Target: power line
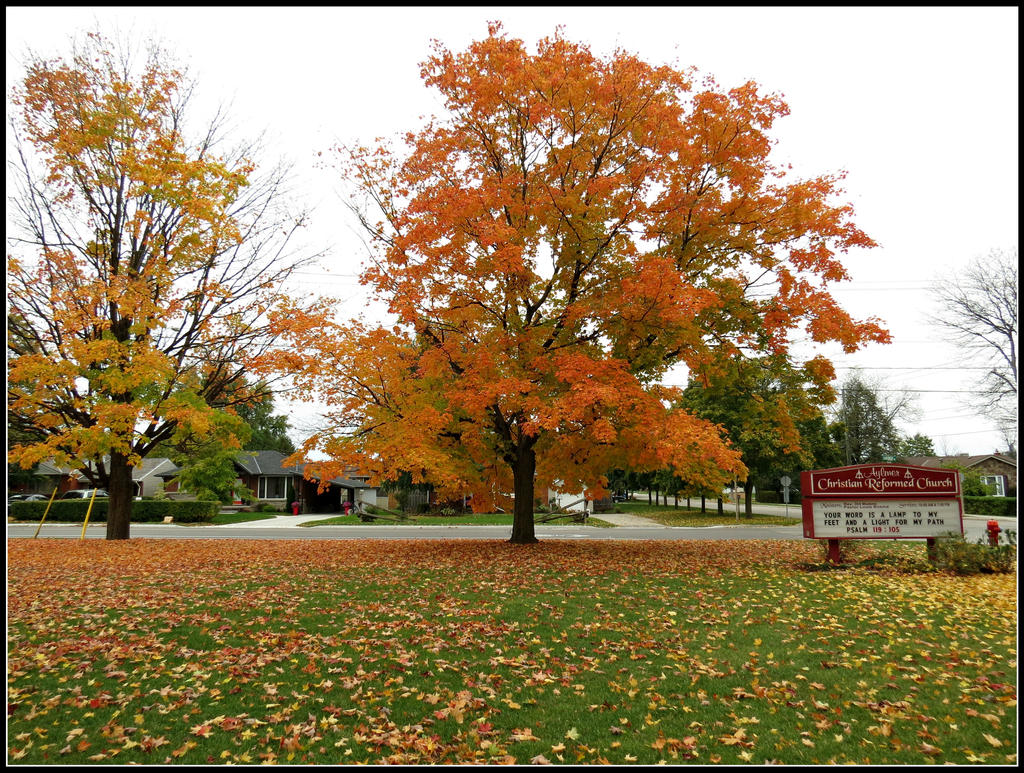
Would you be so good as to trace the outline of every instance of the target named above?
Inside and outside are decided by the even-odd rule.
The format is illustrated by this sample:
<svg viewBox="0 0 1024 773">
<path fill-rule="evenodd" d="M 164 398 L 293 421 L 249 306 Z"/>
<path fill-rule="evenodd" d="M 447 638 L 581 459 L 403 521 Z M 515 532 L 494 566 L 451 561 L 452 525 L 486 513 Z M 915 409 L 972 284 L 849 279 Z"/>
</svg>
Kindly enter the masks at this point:
<svg viewBox="0 0 1024 773">
<path fill-rule="evenodd" d="M 872 389 L 872 391 L 881 392 L 903 392 L 926 393 L 948 393 L 985 395 L 1000 394 L 1000 390 L 952 390 L 930 389 L 895 388 L 893 389 Z"/>
<path fill-rule="evenodd" d="M 978 414 L 974 413 L 968 414 L 959 414 L 947 416 L 930 416 L 926 419 L 931 422 L 950 420 L 971 419 L 975 419 L 979 418 Z"/>
<path fill-rule="evenodd" d="M 873 389 L 870 391 L 879 392 L 893 392 L 902 393 L 906 392 L 917 393 L 946 393 L 982 395 L 1001 394 L 999 390 L 953 390 L 931 389 L 893 388 L 891 389 Z M 688 384 L 664 384 L 665 387 L 686 388 Z"/>
<path fill-rule="evenodd" d="M 921 280 L 852 280 L 848 285 L 921 285 Z"/>
<path fill-rule="evenodd" d="M 901 292 L 912 291 L 931 290 L 932 288 L 923 286 L 893 287 L 846 287 L 835 285 L 828 288 L 829 292 Z"/>
<path fill-rule="evenodd" d="M 944 394 L 1002 394 L 998 391 L 982 389 L 871 389 L 872 392 L 914 392 Z M 664 384 L 661 386 L 672 387 L 677 387 L 684 390 L 689 384 Z"/>
<path fill-rule="evenodd" d="M 848 366 L 836 365 L 834 367 L 838 369 L 873 370 L 954 370 L 958 371 L 963 370 L 991 370 L 987 367 L 975 366 L 872 366 L 860 366 L 852 365 Z"/>
<path fill-rule="evenodd" d="M 973 431 L 951 433 L 927 433 L 928 437 L 944 437 L 973 434 L 985 434 L 996 433 L 998 430 L 979 430 Z"/>
</svg>

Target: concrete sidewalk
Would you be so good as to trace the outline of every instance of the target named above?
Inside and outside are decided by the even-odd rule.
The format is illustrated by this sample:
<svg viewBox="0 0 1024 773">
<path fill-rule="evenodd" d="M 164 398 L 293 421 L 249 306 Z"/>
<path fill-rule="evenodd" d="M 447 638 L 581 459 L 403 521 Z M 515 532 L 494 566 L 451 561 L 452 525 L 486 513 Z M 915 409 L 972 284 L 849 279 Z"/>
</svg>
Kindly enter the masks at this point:
<svg viewBox="0 0 1024 773">
<path fill-rule="evenodd" d="M 610 523 L 616 526 L 651 527 L 661 527 L 661 524 L 653 520 L 632 514 L 612 513 L 598 513 L 596 514 L 591 514 L 591 517 Z"/>
<path fill-rule="evenodd" d="M 304 514 L 296 515 L 284 514 L 276 515 L 272 518 L 228 524 L 210 524 L 206 528 L 220 528 L 229 529 L 239 527 L 250 528 L 254 527 L 279 528 L 300 528 L 302 523 L 336 517 L 337 513 L 331 514 Z"/>
</svg>

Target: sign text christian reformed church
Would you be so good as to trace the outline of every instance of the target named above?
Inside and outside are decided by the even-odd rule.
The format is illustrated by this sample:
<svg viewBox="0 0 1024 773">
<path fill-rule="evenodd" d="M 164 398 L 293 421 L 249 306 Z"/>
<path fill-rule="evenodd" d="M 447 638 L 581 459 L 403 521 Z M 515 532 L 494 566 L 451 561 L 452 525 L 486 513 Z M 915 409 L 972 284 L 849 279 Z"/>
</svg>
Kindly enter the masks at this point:
<svg viewBox="0 0 1024 773">
<path fill-rule="evenodd" d="M 963 532 L 961 492 L 959 474 L 956 470 L 928 468 L 889 464 L 867 464 L 801 473 L 801 484 L 804 537 L 820 539 L 923 539 Z"/>
</svg>

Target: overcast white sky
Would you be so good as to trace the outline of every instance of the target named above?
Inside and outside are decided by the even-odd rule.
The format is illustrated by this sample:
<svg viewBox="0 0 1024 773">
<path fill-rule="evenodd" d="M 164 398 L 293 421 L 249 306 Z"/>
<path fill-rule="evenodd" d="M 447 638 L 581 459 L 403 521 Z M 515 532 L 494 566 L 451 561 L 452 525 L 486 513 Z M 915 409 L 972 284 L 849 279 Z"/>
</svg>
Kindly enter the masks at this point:
<svg viewBox="0 0 1024 773">
<path fill-rule="evenodd" d="M 1016 248 L 1018 236 L 1018 9 L 1014 7 L 950 8 L 888 8 L 454 7 L 287 7 L 67 8 L 6 7 L 7 92 L 20 74 L 26 48 L 45 56 L 67 53 L 69 36 L 97 26 L 139 39 L 156 35 L 190 69 L 208 103 L 229 102 L 238 128 L 249 137 L 265 130 L 273 152 L 294 161 L 308 202 L 316 211 L 310 241 L 333 248 L 325 276 L 308 274 L 302 282 L 362 305 L 355 278 L 363 259 L 335 179 L 316 165 L 317 154 L 339 141 L 368 141 L 414 128 L 420 115 L 438 113 L 441 105 L 420 81 L 419 66 L 436 38 L 455 51 L 486 35 L 487 20 L 501 20 L 509 34 L 532 44 L 562 24 L 567 37 L 587 43 L 599 55 L 621 46 L 651 62 L 695 66 L 728 88 L 751 79 L 787 100 L 792 114 L 776 123 L 778 160 L 790 161 L 801 177 L 846 169 L 847 199 L 856 206 L 856 221 L 881 247 L 848 256 L 852 282 L 837 287 L 834 294 L 855 317 L 879 316 L 887 323 L 895 342 L 849 355 L 830 349 L 842 378 L 853 365 L 885 381 L 884 387 L 916 389 L 923 418 L 902 428 L 932 437 L 937 453 L 988 453 L 1005 447 L 999 436 L 965 402 L 973 385 L 961 353 L 944 343 L 925 315 L 938 311 L 928 291 L 928 284 L 994 247 Z"/>
</svg>

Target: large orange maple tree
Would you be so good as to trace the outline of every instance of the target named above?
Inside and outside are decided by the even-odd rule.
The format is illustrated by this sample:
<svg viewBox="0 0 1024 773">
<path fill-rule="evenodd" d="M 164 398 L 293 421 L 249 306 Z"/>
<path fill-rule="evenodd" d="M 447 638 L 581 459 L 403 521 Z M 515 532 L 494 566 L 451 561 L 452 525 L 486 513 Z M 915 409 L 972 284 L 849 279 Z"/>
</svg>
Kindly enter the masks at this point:
<svg viewBox="0 0 1024 773">
<path fill-rule="evenodd" d="M 353 205 L 375 248 L 361 279 L 386 301 L 393 319 L 382 325 L 359 319 L 298 340 L 297 350 L 316 353 L 293 361 L 301 393 L 327 400 L 332 423 L 305 443 L 335 460 L 320 466 L 326 473 L 352 463 L 382 478 L 402 469 L 449 495 L 471 492 L 475 509 L 487 509 L 514 493 L 513 543 L 534 542 L 534 493 L 549 488 L 600 495 L 610 468 L 670 469 L 694 484 L 718 486 L 745 472 L 737 450 L 728 446 L 714 425 L 673 406 L 679 390 L 660 385 L 669 368 L 682 364 L 707 375 L 732 359 L 762 352 L 785 355 L 795 334 L 853 349 L 888 336 L 875 320 L 855 321 L 832 299 L 827 284 L 848 278 L 839 255 L 875 244 L 852 221 L 851 206 L 838 202 L 840 174 L 798 180 L 770 160 L 772 123 L 788 111 L 781 97 L 762 94 L 752 82 L 727 91 L 689 71 L 648 64 L 623 50 L 603 58 L 558 33 L 540 41 L 534 54 L 494 23 L 486 38 L 455 54 L 437 43 L 421 72 L 448 112 L 406 137 L 403 153 L 380 147 L 339 148 L 344 175 L 358 188 Z M 826 384 L 831 368 L 821 361 L 810 368 Z"/>
<path fill-rule="evenodd" d="M 12 251 L 8 255 L 8 421 L 19 439 L 9 450 L 8 461 L 27 468 L 47 459 L 82 470 L 92 484 L 109 490 L 107 539 L 128 539 L 135 466 L 159 444 L 216 434 L 229 444 L 237 439 L 223 433 L 230 405 L 265 398 L 268 386 L 254 393 L 245 377 L 248 362 L 273 349 L 283 329 L 315 320 L 316 306 L 287 297 L 286 279 L 305 259 L 294 252 L 293 237 L 305 216 L 288 211 L 282 191 L 286 169 L 257 170 L 251 159 L 252 145 L 226 146 L 221 116 L 190 132 L 190 81 L 155 47 L 143 61 L 98 33 L 90 35 L 67 60 L 30 57 L 24 81 L 11 92 L 15 136 Z"/>
</svg>

